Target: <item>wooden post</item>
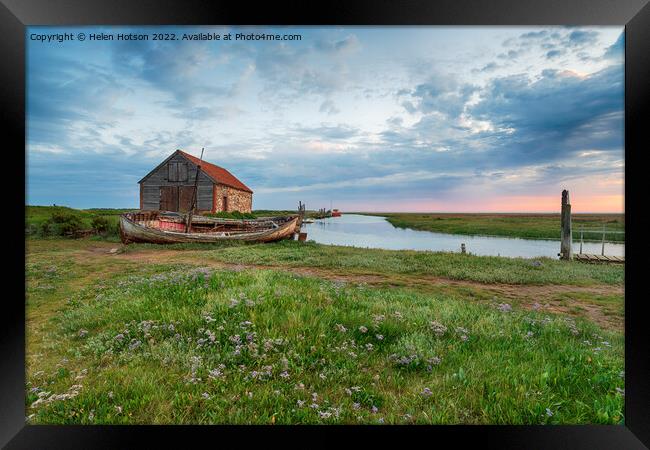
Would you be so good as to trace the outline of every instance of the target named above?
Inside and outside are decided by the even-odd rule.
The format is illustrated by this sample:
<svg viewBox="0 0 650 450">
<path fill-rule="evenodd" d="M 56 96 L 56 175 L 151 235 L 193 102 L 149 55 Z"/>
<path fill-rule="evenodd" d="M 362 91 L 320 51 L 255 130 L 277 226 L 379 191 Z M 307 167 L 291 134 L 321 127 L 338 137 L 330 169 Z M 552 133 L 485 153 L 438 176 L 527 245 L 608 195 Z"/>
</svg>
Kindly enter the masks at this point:
<svg viewBox="0 0 650 450">
<path fill-rule="evenodd" d="M 462 254 L 466 254 L 466 248 L 465 243 L 461 243 L 461 252 Z"/>
<path fill-rule="evenodd" d="M 193 210 L 195 206 L 195 203 L 198 203 L 198 184 L 199 176 L 201 168 L 201 163 L 197 164 L 197 169 L 195 178 L 194 189 L 190 207 L 188 212 L 185 229 L 185 233 L 189 233 L 191 229 L 192 217 Z M 202 148 L 201 156 L 200 161 L 202 162 L 203 153 L 205 148 Z"/>
<path fill-rule="evenodd" d="M 602 242 L 602 246 L 601 255 L 603 255 L 604 257 L 605 243 L 605 232 L 606 226 L 607 225 L 603 224 L 603 229 Z"/>
<path fill-rule="evenodd" d="M 562 193 L 561 216 L 561 244 L 560 255 L 561 259 L 568 260 L 572 260 L 572 248 L 571 213 L 571 207 L 569 199 L 569 192 L 563 189 Z"/>
</svg>

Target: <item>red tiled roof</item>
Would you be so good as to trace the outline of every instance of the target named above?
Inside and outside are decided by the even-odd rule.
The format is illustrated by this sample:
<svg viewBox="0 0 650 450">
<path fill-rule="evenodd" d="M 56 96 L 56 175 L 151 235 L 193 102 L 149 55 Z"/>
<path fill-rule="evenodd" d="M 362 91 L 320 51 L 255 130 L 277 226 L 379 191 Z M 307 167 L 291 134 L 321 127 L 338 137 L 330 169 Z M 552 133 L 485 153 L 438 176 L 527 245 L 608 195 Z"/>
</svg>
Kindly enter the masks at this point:
<svg viewBox="0 0 650 450">
<path fill-rule="evenodd" d="M 228 171 L 228 170 L 205 161 L 201 161 L 200 159 L 180 150 L 177 151 L 196 165 L 201 165 L 201 170 L 211 177 L 215 182 L 252 193 L 254 192 L 244 184 Z"/>
</svg>

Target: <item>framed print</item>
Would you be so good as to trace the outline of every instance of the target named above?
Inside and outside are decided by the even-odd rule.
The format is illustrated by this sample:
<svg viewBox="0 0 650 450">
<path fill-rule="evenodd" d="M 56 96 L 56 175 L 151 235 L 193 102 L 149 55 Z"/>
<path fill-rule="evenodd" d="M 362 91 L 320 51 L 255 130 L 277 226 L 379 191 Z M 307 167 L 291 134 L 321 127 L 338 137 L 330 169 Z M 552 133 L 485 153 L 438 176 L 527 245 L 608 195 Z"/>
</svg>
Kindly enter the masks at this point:
<svg viewBox="0 0 650 450">
<path fill-rule="evenodd" d="M 647 246 L 642 239 L 643 121 L 648 109 L 649 8 L 645 2 L 465 2 L 329 2 L 307 8 L 290 3 L 256 8 L 224 2 L 3 2 L 3 110 L 7 125 L 6 171 L 25 175 L 5 189 L 14 202 L 6 215 L 15 226 L 5 232 L 15 263 L 9 279 L 24 296 L 24 304 L 7 295 L 3 332 L 2 443 L 8 448 L 85 448 L 184 443 L 191 437 L 287 439 L 276 430 L 328 434 L 338 440 L 360 433 L 363 439 L 445 438 L 464 445 L 475 439 L 493 448 L 644 448 L 650 443 L 647 382 L 649 375 L 641 269 Z"/>
</svg>

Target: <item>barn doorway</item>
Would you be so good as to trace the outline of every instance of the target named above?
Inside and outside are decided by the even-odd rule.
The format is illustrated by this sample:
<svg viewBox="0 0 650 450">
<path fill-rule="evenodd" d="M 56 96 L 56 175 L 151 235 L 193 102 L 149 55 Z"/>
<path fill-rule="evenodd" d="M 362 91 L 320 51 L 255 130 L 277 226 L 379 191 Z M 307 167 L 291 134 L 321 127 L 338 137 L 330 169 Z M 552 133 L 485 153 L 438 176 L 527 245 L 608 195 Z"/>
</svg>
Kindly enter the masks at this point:
<svg viewBox="0 0 650 450">
<path fill-rule="evenodd" d="M 160 188 L 160 210 L 165 211 L 184 212 L 188 212 L 192 204 L 194 190 L 194 186 L 164 186 Z"/>
<path fill-rule="evenodd" d="M 179 192 L 179 212 L 188 212 L 192 205 L 193 196 L 194 192 L 194 186 L 181 186 Z"/>
<path fill-rule="evenodd" d="M 161 186 L 160 189 L 160 210 L 165 211 L 178 211 L 179 203 L 178 186 Z"/>
</svg>

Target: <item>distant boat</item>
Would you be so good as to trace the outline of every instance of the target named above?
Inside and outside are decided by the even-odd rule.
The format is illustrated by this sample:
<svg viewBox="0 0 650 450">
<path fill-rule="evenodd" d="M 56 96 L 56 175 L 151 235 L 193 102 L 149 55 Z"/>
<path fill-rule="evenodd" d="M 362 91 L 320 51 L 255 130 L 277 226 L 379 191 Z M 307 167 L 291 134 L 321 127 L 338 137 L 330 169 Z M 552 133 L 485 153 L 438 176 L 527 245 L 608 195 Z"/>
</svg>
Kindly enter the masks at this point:
<svg viewBox="0 0 650 450">
<path fill-rule="evenodd" d="M 198 242 L 203 243 L 211 243 L 229 240 L 237 240 L 257 242 L 272 242 L 287 239 L 292 239 L 299 230 L 301 223 L 301 216 L 297 215 L 252 219 L 233 219 L 213 218 L 202 216 L 192 216 L 190 231 L 185 233 L 186 221 L 186 215 L 172 212 L 158 211 L 137 211 L 120 215 L 120 236 L 123 243 L 128 244 L 134 242 L 162 244 Z"/>
<path fill-rule="evenodd" d="M 343 214 L 337 209 L 333 209 L 331 213 L 331 217 L 339 217 Z"/>
</svg>

